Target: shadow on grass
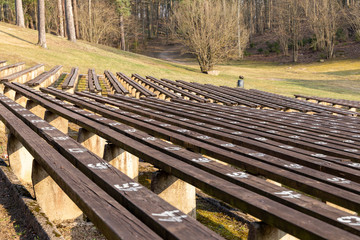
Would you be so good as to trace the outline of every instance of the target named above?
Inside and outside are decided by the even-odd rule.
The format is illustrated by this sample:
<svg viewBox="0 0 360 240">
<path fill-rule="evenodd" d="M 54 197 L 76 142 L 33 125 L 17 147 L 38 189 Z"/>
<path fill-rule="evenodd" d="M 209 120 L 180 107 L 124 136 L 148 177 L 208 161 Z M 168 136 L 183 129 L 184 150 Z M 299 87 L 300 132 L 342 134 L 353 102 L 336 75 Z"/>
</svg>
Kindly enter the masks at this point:
<svg viewBox="0 0 360 240">
<path fill-rule="evenodd" d="M 24 39 L 18 37 L 12 34 L 6 32 L 2 30 L 0 30 L 0 32 L 12 37 L 25 42 L 33 45 L 37 45 L 35 43 L 28 41 Z"/>
<path fill-rule="evenodd" d="M 289 80 L 284 80 L 285 84 L 293 86 L 298 86 L 300 87 L 309 89 L 309 93 L 311 93 L 311 90 L 319 90 L 326 91 L 334 93 L 343 94 L 357 94 L 360 90 L 360 81 L 352 80 L 299 80 L 291 79 Z"/>
<path fill-rule="evenodd" d="M 357 70 L 351 70 L 341 71 L 327 72 L 323 73 L 329 75 L 341 76 L 356 75 L 360 75 L 360 69 L 355 69 Z"/>
</svg>

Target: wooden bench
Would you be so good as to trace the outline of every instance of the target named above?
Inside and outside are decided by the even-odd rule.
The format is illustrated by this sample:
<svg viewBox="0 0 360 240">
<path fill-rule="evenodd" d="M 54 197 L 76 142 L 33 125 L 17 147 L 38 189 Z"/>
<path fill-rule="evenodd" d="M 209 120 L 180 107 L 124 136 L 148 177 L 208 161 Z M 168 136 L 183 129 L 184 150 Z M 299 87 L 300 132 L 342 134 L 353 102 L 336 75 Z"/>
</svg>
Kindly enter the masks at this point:
<svg viewBox="0 0 360 240">
<path fill-rule="evenodd" d="M 46 142 L 33 130 L 20 119 L 20 111 L 28 115 L 33 115 L 25 109 L 21 107 L 13 107 L 14 103 L 10 101 L 5 106 L 0 104 L 0 119 L 6 125 L 9 130 L 26 148 L 31 153 L 35 159 L 34 161 L 40 166 L 34 171 L 38 171 L 41 167 L 81 209 L 102 232 L 108 239 L 132 239 L 136 238 L 153 239 L 161 239 L 159 236 L 138 220 L 128 211 L 106 193 L 66 159 L 62 155 Z M 53 127 L 38 127 L 37 131 L 41 130 L 49 132 L 55 130 Z M 45 121 L 35 117 L 30 121 L 37 122 L 41 122 Z M 9 100 L 1 94 L 1 103 Z"/>
<path fill-rule="evenodd" d="M 116 74 L 120 82 L 131 94 L 133 96 L 137 98 L 144 97 L 156 97 L 156 94 L 155 94 L 136 82 L 124 74 L 119 72 L 116 73 Z"/>
<path fill-rule="evenodd" d="M 14 111 L 16 115 L 36 132 L 64 157 L 69 161 L 91 180 L 93 185 L 97 185 L 110 196 L 114 199 L 108 203 L 118 202 L 159 235 L 163 238 L 190 239 L 223 239 L 217 235 L 198 223 L 195 219 L 188 217 L 152 192 L 136 182 L 82 146 L 82 145 L 56 129 L 46 122 L 13 102 L 5 98 L 3 104 L 10 108 L 17 105 Z M 126 229 L 131 233 L 122 232 L 123 235 L 140 234 L 132 227 L 136 222 L 134 218 L 124 214 L 129 220 L 126 227 L 122 228 L 123 232 Z M 80 117 L 80 120 L 86 121 L 85 117 Z M 155 237 L 152 234 L 145 239 Z M 149 200 L 144 203 L 143 199 Z M 106 232 L 106 229 L 99 229 Z M 116 222 L 121 225 L 121 221 Z M 96 191 L 95 193 L 102 195 Z M 134 221 L 132 225 L 130 221 Z M 170 215 L 165 214 L 170 212 Z M 18 111 L 20 109 L 25 111 Z"/>
<path fill-rule="evenodd" d="M 39 64 L 37 65 L 36 65 L 27 69 L 25 69 L 19 72 L 14 73 L 5 77 L 0 78 L 0 83 L 6 82 L 10 82 L 14 81 L 15 82 L 24 83 L 34 78 L 44 71 L 44 64 Z"/>
<path fill-rule="evenodd" d="M 96 74 L 94 69 L 89 69 L 88 72 L 88 87 L 89 91 L 94 92 L 96 92 L 101 93 L 102 89 L 99 82 L 98 76 Z"/>
<path fill-rule="evenodd" d="M 35 78 L 31 80 L 26 82 L 26 85 L 33 87 L 39 88 L 42 87 L 47 87 L 49 86 L 56 81 L 61 74 L 62 70 L 63 67 L 59 65 L 57 66 L 56 66 L 49 71 L 41 74 Z"/>
<path fill-rule="evenodd" d="M 0 63 L 0 78 L 4 77 L 8 75 L 10 75 L 23 70 L 25 66 L 25 64 L 24 62 L 21 62 L 17 63 L 9 65 L 3 65 L 2 67 Z"/>
<path fill-rule="evenodd" d="M 179 94 L 186 100 L 190 100 L 200 102 L 210 102 L 210 100 L 208 99 L 203 98 L 196 95 L 183 90 L 170 84 L 165 82 L 165 81 L 155 78 L 151 76 L 146 76 L 146 79 L 155 83 L 164 88 L 177 94 Z"/>
<path fill-rule="evenodd" d="M 70 74 L 68 74 L 64 81 L 62 85 L 62 89 L 71 89 L 75 86 L 78 79 L 79 72 L 79 68 L 75 67 L 77 68 L 72 68 Z"/>
<path fill-rule="evenodd" d="M 109 112 L 108 114 L 104 113 L 109 111 L 107 107 L 106 110 L 100 111 L 98 105 L 91 107 L 91 104 L 84 100 L 82 104 L 81 102 L 73 99 L 71 99 L 76 97 L 74 97 L 69 95 L 69 97 L 66 97 L 60 93 L 58 94 L 54 94 L 56 97 L 72 102 L 77 105 L 82 106 L 95 112 L 103 115 L 108 117 L 110 116 Z M 122 122 L 126 122 L 128 124 L 133 123 L 134 125 L 137 120 L 133 119 L 127 121 L 123 119 L 120 120 L 121 116 L 125 114 L 126 115 L 128 114 L 127 113 L 122 111 L 123 110 L 116 110 L 120 113 L 116 118 L 113 114 L 111 118 L 118 120 Z M 138 116 L 134 117 L 134 118 L 139 119 L 139 124 L 136 127 L 140 126 L 144 128 L 145 126 L 143 125 L 148 125 L 144 122 L 149 122 L 153 123 L 155 121 L 146 121 L 146 119 L 140 119 L 139 118 L 141 117 Z M 153 128 L 150 130 L 153 134 L 156 130 L 156 132 L 160 131 Z M 123 102 L 115 105 L 118 106 L 116 107 L 124 106 Z M 54 93 L 52 90 L 44 89 L 44 91 L 52 93 Z M 105 103 L 109 104 L 110 103 L 114 103 L 114 101 L 113 100 L 109 100 L 109 101 Z M 98 96 L 93 96 L 93 98 L 100 99 L 104 99 L 106 98 L 96 97 Z M 85 93 L 79 93 L 80 95 L 84 95 L 89 96 Z M 173 133 L 170 138 L 175 138 Z M 192 135 L 195 133 L 190 133 L 188 134 Z M 202 166 L 203 170 L 206 167 Z M 179 140 L 180 141 L 184 141 L 183 139 Z M 218 172 L 220 168 L 218 166 Z M 132 113 L 128 113 L 130 116 L 131 114 Z M 225 153 L 228 154 L 228 152 Z"/>
<path fill-rule="evenodd" d="M 324 98 L 323 97 L 309 96 L 296 94 L 295 97 L 295 98 L 300 99 L 302 98 L 306 100 L 307 101 L 311 101 L 309 100 L 315 101 L 320 104 L 322 103 L 326 103 L 335 107 L 344 107 L 348 108 L 349 111 L 355 111 L 360 108 L 360 102 L 358 101 L 354 101 L 342 99 Z"/>
<path fill-rule="evenodd" d="M 225 99 L 215 95 L 214 94 L 210 94 L 200 90 L 184 84 L 180 82 L 176 81 L 177 82 L 162 78 L 161 80 L 162 80 L 179 88 L 185 91 L 187 91 L 191 93 L 193 93 L 201 97 L 208 99 L 213 102 L 216 102 L 227 105 L 236 105 L 236 102 Z"/>
<path fill-rule="evenodd" d="M 156 84 L 144 78 L 137 74 L 132 74 L 132 79 L 134 80 L 149 90 L 153 92 L 157 95 L 157 98 L 165 100 L 170 100 L 175 98 L 179 98 L 180 97 L 176 94 L 167 90 Z"/>
<path fill-rule="evenodd" d="M 213 194 L 213 195 L 244 209 L 244 206 L 251 214 L 262 218 L 266 221 L 286 231 L 299 237 L 307 237 L 316 236 L 329 237 L 329 232 L 334 236 L 342 238 L 349 233 L 325 223 L 315 219 L 304 214 L 297 211 L 292 214 L 289 212 L 295 211 L 284 205 L 279 206 L 278 203 L 247 190 L 239 186 L 233 186 L 233 184 L 214 175 L 207 173 L 181 161 L 177 160 L 173 157 L 148 146 L 148 141 L 140 140 L 142 136 L 136 137 L 141 132 L 127 132 L 127 136 L 132 136 L 129 139 L 118 134 L 123 125 L 114 125 L 110 128 L 117 131 L 113 133 L 107 126 L 111 126 L 112 121 L 96 120 L 97 116 L 86 116 L 87 120 L 92 119 L 92 123 L 89 122 L 85 123 L 80 116 L 87 113 L 79 111 L 71 105 L 58 103 L 57 107 L 47 103 L 45 104 L 46 100 L 42 100 L 41 95 L 35 96 L 35 91 L 28 89 L 32 93 L 27 93 L 13 87 L 18 91 L 30 98 L 34 100 L 41 101 L 43 106 L 65 116 L 69 110 L 73 112 L 69 118 L 77 121 L 77 124 L 93 129 L 99 129 L 99 135 L 118 144 L 132 152 L 136 151 L 141 158 L 152 163 L 156 166 L 169 171 L 176 176 L 192 183 L 197 187 Z M 264 211 L 264 206 L 266 206 L 266 212 L 272 211 L 276 211 L 275 217 L 273 214 L 267 215 Z M 300 217 L 304 220 L 300 222 L 294 220 Z M 57 91 L 54 89 L 42 89 L 45 91 Z M 213 179 L 210 185 L 208 179 Z M 307 225 L 300 228 L 298 225 Z M 303 219 L 309 219 L 310 223 Z M 244 196 L 250 197 L 245 200 Z M 146 145 L 141 144 L 146 141 Z M 134 142 L 136 138 L 140 139 Z M 283 220 L 284 217 L 289 220 Z M 288 218 L 294 218 L 292 221 Z M 322 230 L 325 226 L 326 230 Z M 275 209 L 282 209 L 281 211 Z M 276 220 L 269 220 L 275 218 Z"/>
<path fill-rule="evenodd" d="M 115 94 L 121 94 L 126 95 L 130 94 L 129 91 L 125 89 L 123 85 L 118 81 L 115 75 L 111 72 L 105 69 L 104 74 L 106 78 L 110 83 L 110 85 Z"/>
</svg>

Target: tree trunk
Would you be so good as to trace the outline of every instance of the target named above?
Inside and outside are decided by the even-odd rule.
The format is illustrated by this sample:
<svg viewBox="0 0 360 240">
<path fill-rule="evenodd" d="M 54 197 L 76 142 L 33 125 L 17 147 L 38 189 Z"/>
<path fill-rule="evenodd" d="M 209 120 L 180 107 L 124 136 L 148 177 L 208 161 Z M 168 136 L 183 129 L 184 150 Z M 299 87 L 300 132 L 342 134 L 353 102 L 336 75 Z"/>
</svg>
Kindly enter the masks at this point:
<svg viewBox="0 0 360 240">
<path fill-rule="evenodd" d="M 68 40 L 73 41 L 71 42 L 76 42 L 76 38 L 74 22 L 73 14 L 72 9 L 71 0 L 65 0 L 65 6 L 66 18 L 67 28 Z"/>
<path fill-rule="evenodd" d="M 148 38 L 151 39 L 152 37 L 152 30 L 153 32 L 152 25 L 152 16 L 151 11 L 152 13 L 151 7 L 149 2 L 147 5 L 147 16 L 148 32 Z"/>
<path fill-rule="evenodd" d="M 91 12 L 92 5 L 92 1 L 90 0 L 88 0 L 88 10 L 89 26 L 89 41 L 92 42 L 92 29 L 93 31 L 92 26 L 92 10 Z"/>
<path fill-rule="evenodd" d="M 238 33 L 238 55 L 239 59 L 242 59 L 243 57 L 241 43 L 241 32 L 240 19 L 241 3 L 240 1 L 242 0 L 237 0 L 237 17 Z"/>
<path fill-rule="evenodd" d="M 76 36 L 76 37 L 78 40 L 80 36 L 78 35 L 80 34 L 79 31 L 78 16 L 77 9 L 77 0 L 72 0 L 73 9 L 74 17 L 74 21 Z"/>
<path fill-rule="evenodd" d="M 64 37 L 64 24 L 63 11 L 62 0 L 58 0 L 58 7 L 59 23 L 59 35 L 62 37 Z"/>
<path fill-rule="evenodd" d="M 38 45 L 39 45 L 44 48 L 47 48 L 45 30 L 45 4 L 44 0 L 38 0 Z"/>
<path fill-rule="evenodd" d="M 20 27 L 25 27 L 24 18 L 23 8 L 22 4 L 22 0 L 17 0 L 15 1 L 16 13 L 16 25 Z"/>
<path fill-rule="evenodd" d="M 124 23 L 123 14 L 120 14 L 120 26 L 121 42 L 121 48 L 124 52 L 126 49 L 125 42 L 125 38 Z"/>
</svg>

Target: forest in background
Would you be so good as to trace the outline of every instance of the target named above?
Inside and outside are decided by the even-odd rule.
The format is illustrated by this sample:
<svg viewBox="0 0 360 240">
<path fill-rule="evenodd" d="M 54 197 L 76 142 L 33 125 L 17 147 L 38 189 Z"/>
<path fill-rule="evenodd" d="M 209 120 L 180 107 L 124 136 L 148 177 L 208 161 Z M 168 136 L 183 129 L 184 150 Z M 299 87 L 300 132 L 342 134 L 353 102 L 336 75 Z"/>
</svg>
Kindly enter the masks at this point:
<svg viewBox="0 0 360 240">
<path fill-rule="evenodd" d="M 215 64 L 229 58 L 240 59 L 248 55 L 247 48 L 254 48 L 253 37 L 268 34 L 273 36 L 274 42 L 266 42 L 266 48 L 258 48 L 257 51 L 264 54 L 273 53 L 291 56 L 293 62 L 297 62 L 300 49 L 305 48 L 324 53 L 324 57 L 330 59 L 334 57 L 337 43 L 343 41 L 351 40 L 360 42 L 360 0 L 43 0 L 0 0 L 0 21 L 11 23 L 37 30 L 42 28 L 39 20 L 43 19 L 43 27 L 45 32 L 69 38 L 71 40 L 80 39 L 119 48 L 123 50 L 137 52 L 146 47 L 148 39 L 164 38 L 170 41 L 174 39 L 179 40 L 187 47 L 188 51 L 195 55 L 202 71 L 206 72 L 212 69 Z M 43 9 L 44 17 L 39 16 Z M 45 9 L 41 8 L 43 2 Z"/>
</svg>

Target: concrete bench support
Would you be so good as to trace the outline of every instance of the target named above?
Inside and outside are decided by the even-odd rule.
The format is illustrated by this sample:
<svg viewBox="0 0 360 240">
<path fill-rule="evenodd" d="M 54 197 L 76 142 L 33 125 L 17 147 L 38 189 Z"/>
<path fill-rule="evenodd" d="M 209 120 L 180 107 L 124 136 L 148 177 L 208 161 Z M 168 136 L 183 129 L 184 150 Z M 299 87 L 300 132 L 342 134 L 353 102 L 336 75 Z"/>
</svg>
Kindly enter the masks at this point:
<svg viewBox="0 0 360 240">
<path fill-rule="evenodd" d="M 17 92 L 16 91 L 15 98 L 15 102 L 16 102 L 21 105 L 21 106 L 25 108 L 28 100 L 26 97 L 21 94 Z"/>
<path fill-rule="evenodd" d="M 151 184 L 151 190 L 158 195 L 163 199 L 190 216 L 196 218 L 196 196 L 195 187 L 163 171 L 158 171 L 153 174 Z"/>
<path fill-rule="evenodd" d="M 276 228 L 266 224 L 262 222 L 254 222 L 248 224 L 249 232 L 248 236 L 248 240 L 295 240 L 299 239 L 293 236 L 282 231 Z"/>
<path fill-rule="evenodd" d="M 33 161 L 33 157 L 22 144 L 13 134 L 9 134 L 7 148 L 9 159 L 10 166 L 15 175 L 16 175 L 21 182 L 32 184 L 31 175 Z"/>
<path fill-rule="evenodd" d="M 45 113 L 44 120 L 48 122 L 53 126 L 57 128 L 59 130 L 65 134 L 69 133 L 68 132 L 68 120 L 56 114 L 51 112 L 52 111 L 45 111 Z"/>
<path fill-rule="evenodd" d="M 32 173 L 32 177 L 35 195 L 37 201 L 41 208 L 49 219 L 51 221 L 62 221 L 71 220 L 81 216 L 82 212 L 55 182 L 41 166 L 36 161 L 33 161 Z"/>
<path fill-rule="evenodd" d="M 37 103 L 31 100 L 28 100 L 26 104 L 26 107 L 25 108 L 29 110 L 36 115 L 41 118 L 45 118 L 44 117 L 46 110 L 46 109 L 41 106 Z"/>
<path fill-rule="evenodd" d="M 83 145 L 86 148 L 100 157 L 103 157 L 104 155 L 104 148 L 106 143 L 105 139 L 104 139 L 93 133 L 86 130 L 87 129 L 81 128 L 80 127 L 78 134 L 78 136 L 77 141 Z"/>
<path fill-rule="evenodd" d="M 12 89 L 5 86 L 3 91 L 4 95 L 11 99 L 11 100 L 15 100 L 16 91 L 12 90 Z"/>
<path fill-rule="evenodd" d="M 118 147 L 113 144 L 106 144 L 105 146 L 103 159 L 107 161 L 116 168 L 127 175 L 128 176 L 133 179 L 137 179 L 138 175 L 139 162 L 139 158 L 124 150 L 119 147 Z"/>
</svg>

